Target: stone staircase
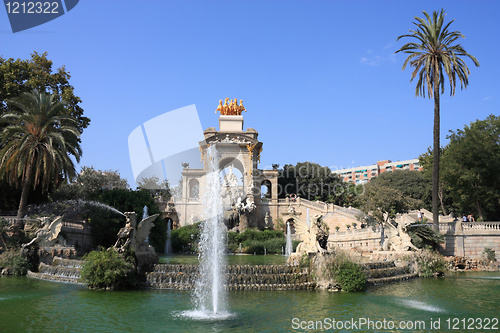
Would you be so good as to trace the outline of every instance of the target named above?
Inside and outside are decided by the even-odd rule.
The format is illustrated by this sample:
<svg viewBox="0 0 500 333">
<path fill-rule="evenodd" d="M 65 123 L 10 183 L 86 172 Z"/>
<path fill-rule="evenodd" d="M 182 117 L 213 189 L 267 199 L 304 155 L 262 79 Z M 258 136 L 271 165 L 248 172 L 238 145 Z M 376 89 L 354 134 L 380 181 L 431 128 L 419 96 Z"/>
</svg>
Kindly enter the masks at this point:
<svg viewBox="0 0 500 333">
<path fill-rule="evenodd" d="M 276 265 L 234 265 L 227 266 L 226 277 L 227 281 L 226 290 L 291 290 L 314 289 L 315 285 L 309 273 L 296 266 Z M 146 274 L 146 278 L 145 287 L 155 289 L 170 289 L 189 290 L 194 289 L 196 277 L 198 276 L 198 265 L 178 265 L 160 264 L 155 266 L 154 271 Z"/>
<path fill-rule="evenodd" d="M 394 261 L 383 261 L 385 262 L 367 263 L 361 265 L 364 273 L 367 279 L 367 285 L 378 285 L 402 281 L 418 277 L 418 274 L 411 272 L 410 267 L 396 267 Z"/>
<path fill-rule="evenodd" d="M 82 284 L 80 281 L 80 270 L 82 265 L 82 261 L 74 259 L 64 259 L 55 257 L 52 265 L 48 265 L 44 263 L 39 264 L 38 272 L 33 272 L 29 271 L 28 274 L 29 277 L 51 281 L 71 283 L 78 284 Z"/>
<path fill-rule="evenodd" d="M 226 277 L 227 281 L 226 290 L 298 290 L 313 289 L 317 286 L 308 271 L 297 266 L 279 265 L 227 265 Z M 195 282 L 198 275 L 198 265 L 166 264 L 157 264 L 153 271 L 145 274 L 146 278 L 143 284 L 143 288 L 162 289 L 191 290 L 195 288 Z M 80 284 L 80 271 L 83 261 L 72 259 L 64 259 L 55 257 L 52 265 L 40 263 L 38 272 L 28 272 L 29 277 L 51 281 Z M 417 277 L 417 273 L 412 273 L 408 267 L 397 267 L 392 261 L 362 264 L 362 269 L 366 276 L 368 285 L 378 285 L 402 281 Z"/>
</svg>

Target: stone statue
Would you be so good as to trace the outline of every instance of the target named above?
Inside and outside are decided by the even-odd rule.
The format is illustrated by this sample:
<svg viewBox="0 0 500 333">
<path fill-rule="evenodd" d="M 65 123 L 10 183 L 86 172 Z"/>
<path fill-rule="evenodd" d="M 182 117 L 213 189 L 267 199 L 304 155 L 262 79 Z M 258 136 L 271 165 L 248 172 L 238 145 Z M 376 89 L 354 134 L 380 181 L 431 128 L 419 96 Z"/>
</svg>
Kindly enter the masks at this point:
<svg viewBox="0 0 500 333">
<path fill-rule="evenodd" d="M 295 222 L 295 229 L 297 234 L 301 236 L 302 242 L 297 246 L 296 253 L 302 254 L 305 253 L 325 253 L 327 246 L 328 234 L 324 225 L 321 220 L 322 215 L 317 214 L 313 216 L 312 222 L 307 223 L 295 216 L 291 218 L 293 218 Z"/>
<path fill-rule="evenodd" d="M 121 228 L 118 233 L 118 240 L 113 247 L 121 253 L 131 250 L 134 254 L 136 259 L 137 269 L 140 271 L 151 269 L 152 265 L 158 263 L 158 257 L 153 247 L 148 243 L 147 239 L 151 229 L 154 225 L 153 222 L 159 214 L 155 214 L 140 221 L 137 226 L 137 216 L 135 212 L 126 212 L 125 214 L 127 219 L 125 227 Z"/>
<path fill-rule="evenodd" d="M 36 242 L 40 247 L 50 247 L 55 245 L 58 243 L 64 246 L 66 242 L 60 233 L 62 228 L 63 223 L 62 216 L 57 216 L 53 221 L 49 223 L 47 217 L 43 221 L 44 226 L 35 233 L 35 238 L 28 243 L 22 245 L 23 248 L 28 247 Z"/>
<path fill-rule="evenodd" d="M 384 223 L 384 229 L 388 236 L 384 241 L 381 248 L 385 251 L 393 250 L 394 251 L 407 251 L 411 249 L 418 250 L 411 242 L 411 238 L 404 230 L 407 225 L 402 221 L 395 227 L 389 222 Z"/>
<path fill-rule="evenodd" d="M 155 251 L 147 241 L 148 236 L 152 227 L 154 226 L 153 222 L 159 214 L 155 214 L 144 219 L 137 225 L 137 216 L 135 212 L 126 212 L 125 214 L 127 218 L 125 227 L 121 228 L 118 233 L 118 239 L 114 246 L 119 252 L 123 252 L 127 250 L 131 250 L 135 252 L 140 251 Z"/>
<path fill-rule="evenodd" d="M 252 213 L 256 208 L 256 206 L 254 202 L 253 201 L 247 200 L 247 202 L 245 206 L 245 210 L 249 213 Z"/>
<path fill-rule="evenodd" d="M 270 228 L 272 227 L 272 223 L 270 213 L 268 212 L 266 212 L 265 219 L 264 218 L 265 223 L 265 227 Z"/>
</svg>

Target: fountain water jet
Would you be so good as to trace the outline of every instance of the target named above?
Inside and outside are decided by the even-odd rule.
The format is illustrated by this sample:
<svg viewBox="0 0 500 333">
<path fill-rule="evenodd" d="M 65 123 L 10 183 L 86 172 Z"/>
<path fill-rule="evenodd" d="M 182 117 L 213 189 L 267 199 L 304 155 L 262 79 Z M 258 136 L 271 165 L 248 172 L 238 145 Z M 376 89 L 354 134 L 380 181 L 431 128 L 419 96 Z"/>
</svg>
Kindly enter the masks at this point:
<svg viewBox="0 0 500 333">
<path fill-rule="evenodd" d="M 292 248 L 291 231 L 290 224 L 291 223 L 287 222 L 287 228 L 286 243 L 285 252 L 285 256 L 290 256 L 292 252 Z"/>
<path fill-rule="evenodd" d="M 204 220 L 202 224 L 202 231 L 199 245 L 200 253 L 199 276 L 195 285 L 195 290 L 193 294 L 193 299 L 196 310 L 186 312 L 183 314 L 194 319 L 226 319 L 232 315 L 226 311 L 227 299 L 225 288 L 226 280 L 225 272 L 226 266 L 226 232 L 223 220 L 223 210 L 221 194 L 221 180 L 219 174 L 219 160 L 218 153 L 215 146 L 208 147 L 209 167 L 206 176 L 206 183 L 204 199 Z"/>
<path fill-rule="evenodd" d="M 171 243 L 171 232 L 172 228 L 171 224 L 171 220 L 168 220 L 167 227 L 167 238 L 165 244 L 165 248 L 164 253 L 167 254 L 171 254 L 172 250 Z"/>
</svg>

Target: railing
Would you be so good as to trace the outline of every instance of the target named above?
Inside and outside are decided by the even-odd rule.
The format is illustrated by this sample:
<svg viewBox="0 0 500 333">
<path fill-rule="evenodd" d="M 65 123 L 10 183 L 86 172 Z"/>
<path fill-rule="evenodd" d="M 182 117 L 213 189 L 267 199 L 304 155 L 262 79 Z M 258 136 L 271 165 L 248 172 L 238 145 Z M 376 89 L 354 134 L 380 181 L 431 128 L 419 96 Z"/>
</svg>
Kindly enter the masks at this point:
<svg viewBox="0 0 500 333">
<path fill-rule="evenodd" d="M 0 219 L 3 219 L 12 224 L 19 220 L 23 221 L 24 222 L 38 222 L 41 220 L 37 219 L 33 219 L 25 218 L 18 219 L 17 217 L 13 216 L 0 216 Z"/>
<path fill-rule="evenodd" d="M 302 198 L 300 199 L 300 203 L 304 204 L 306 207 L 307 205 L 317 209 L 323 212 L 326 212 L 328 209 L 328 205 L 325 203 L 312 201 Z"/>
<path fill-rule="evenodd" d="M 381 230 L 381 226 L 370 227 L 357 229 L 351 229 L 346 231 L 338 232 L 331 232 L 329 236 L 329 241 L 340 240 L 350 240 L 365 237 L 374 237 L 374 235 L 379 235 L 375 237 L 380 237 Z"/>
<path fill-rule="evenodd" d="M 448 222 L 446 223 L 439 223 L 439 232 L 442 233 L 455 233 L 456 229 L 456 222 Z M 426 224 L 431 228 L 432 228 L 432 224 Z"/>
<path fill-rule="evenodd" d="M 500 222 L 462 222 L 461 225 L 462 225 L 462 229 L 463 231 L 472 230 L 500 230 Z"/>
</svg>

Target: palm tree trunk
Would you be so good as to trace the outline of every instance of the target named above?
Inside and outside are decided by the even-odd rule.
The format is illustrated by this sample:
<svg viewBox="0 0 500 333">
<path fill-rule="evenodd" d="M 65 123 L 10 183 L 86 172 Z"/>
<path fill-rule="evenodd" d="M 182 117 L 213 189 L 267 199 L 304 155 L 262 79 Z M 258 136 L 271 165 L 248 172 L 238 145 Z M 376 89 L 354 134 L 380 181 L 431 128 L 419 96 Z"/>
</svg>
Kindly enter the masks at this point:
<svg viewBox="0 0 500 333">
<path fill-rule="evenodd" d="M 440 149 L 440 111 L 439 78 L 439 72 L 436 67 L 434 70 L 434 117 L 433 140 L 433 159 L 432 182 L 432 202 L 433 224 L 433 229 L 438 232 L 439 230 L 439 171 Z"/>
<path fill-rule="evenodd" d="M 24 212 L 26 208 L 29 192 L 31 185 L 32 179 L 33 163 L 30 163 L 27 167 L 26 172 L 22 186 L 22 190 L 21 197 L 17 214 L 17 217 L 16 224 L 22 228 L 23 227 L 23 223 L 21 219 L 23 218 Z"/>
</svg>

